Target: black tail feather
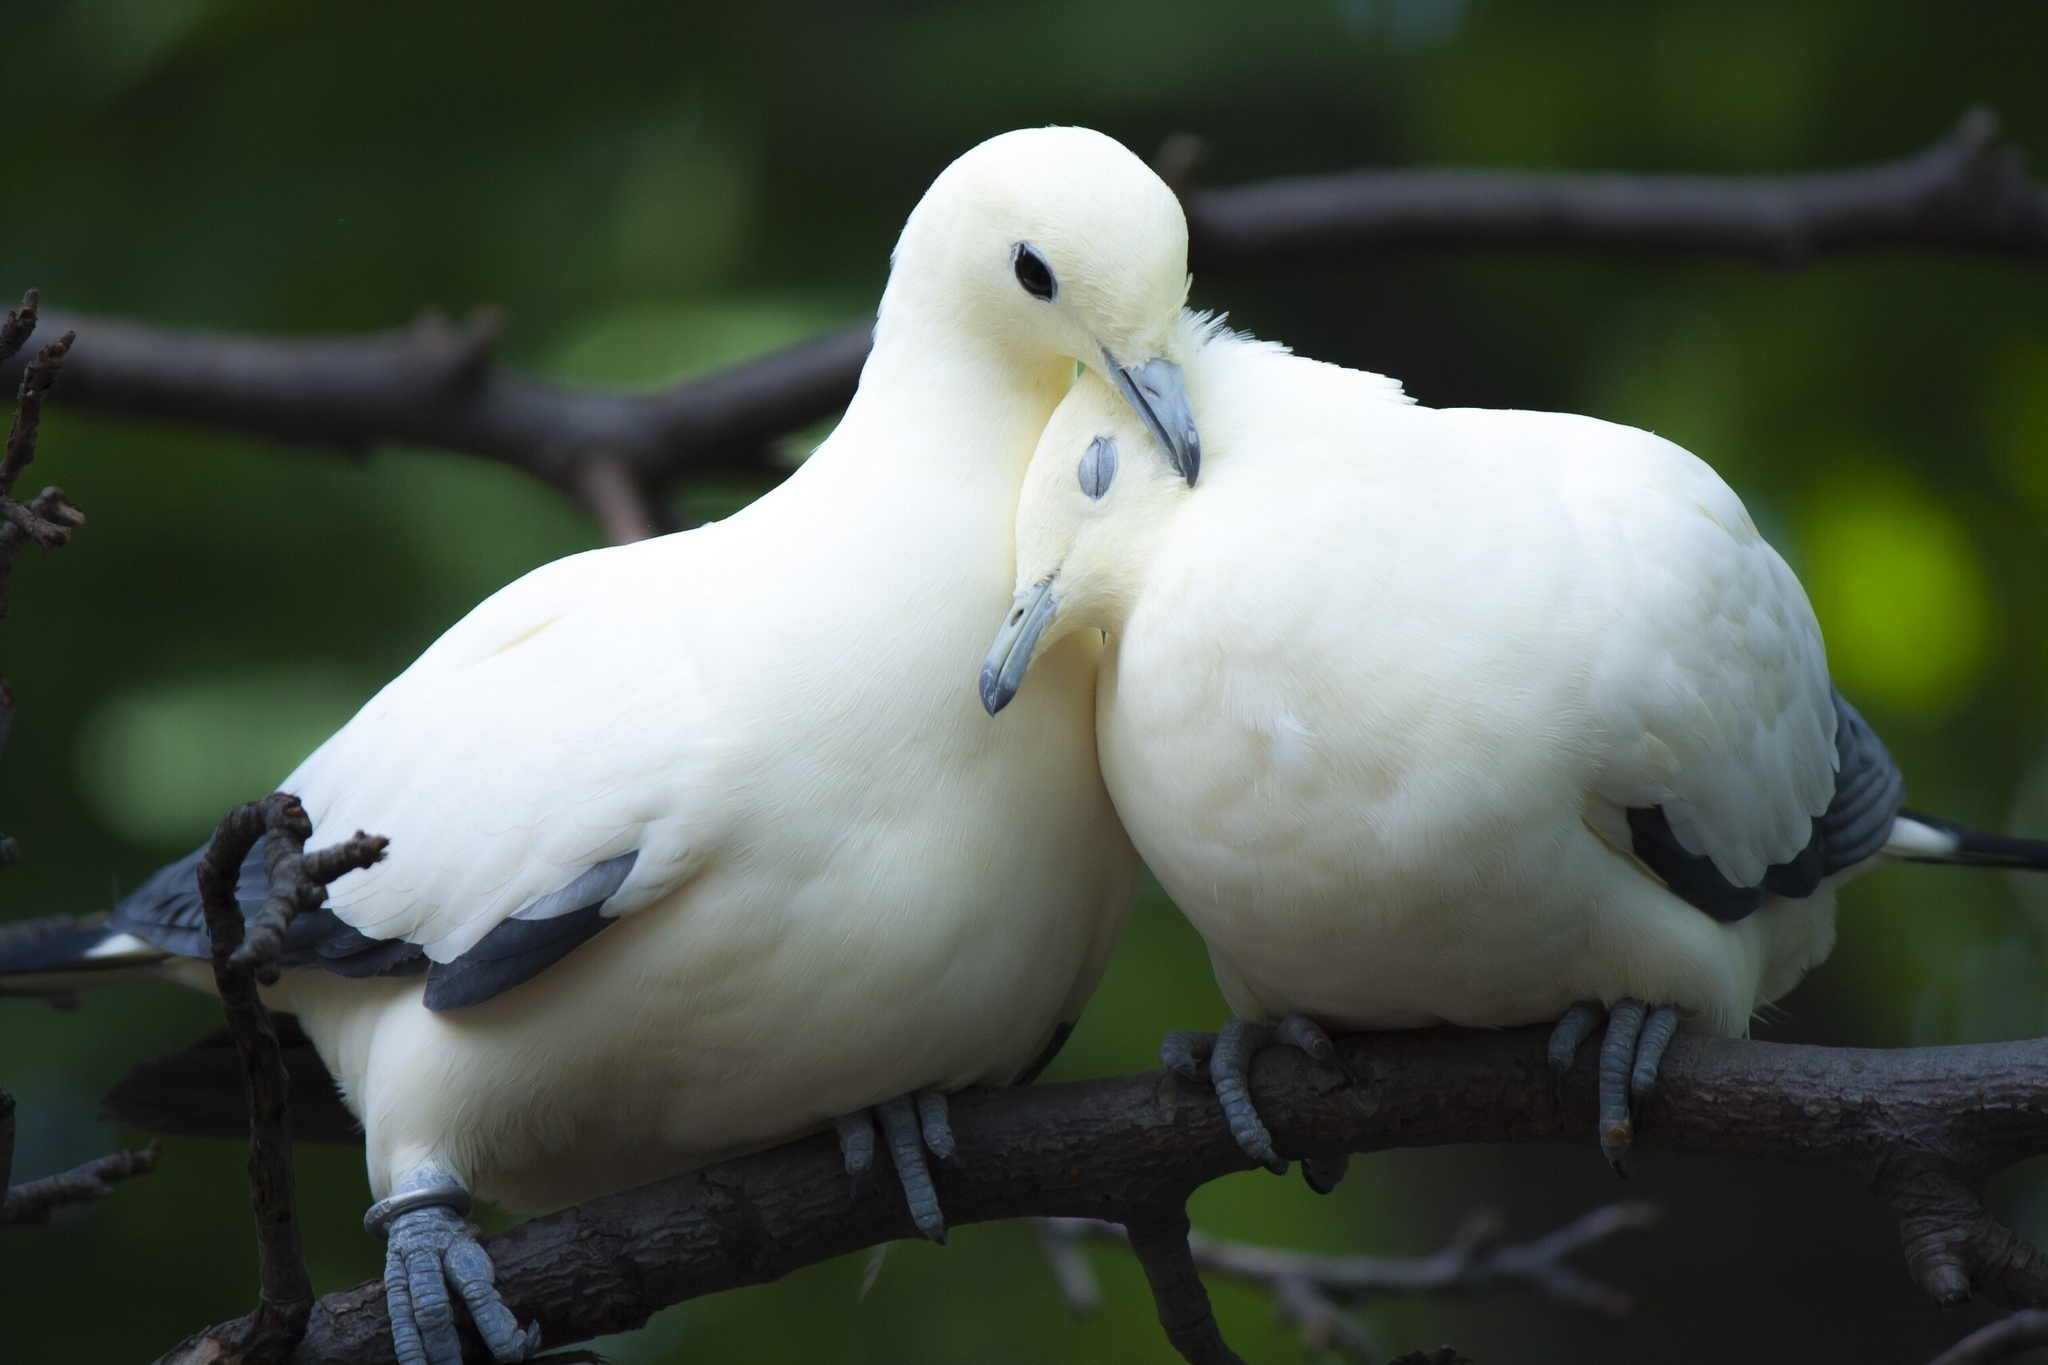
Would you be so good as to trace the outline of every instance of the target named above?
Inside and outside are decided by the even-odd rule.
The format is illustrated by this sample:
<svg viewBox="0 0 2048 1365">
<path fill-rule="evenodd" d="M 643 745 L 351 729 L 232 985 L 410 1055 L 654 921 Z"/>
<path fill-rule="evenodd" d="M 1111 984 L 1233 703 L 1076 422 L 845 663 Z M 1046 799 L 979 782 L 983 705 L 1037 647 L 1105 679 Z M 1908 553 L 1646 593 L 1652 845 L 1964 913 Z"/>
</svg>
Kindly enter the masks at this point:
<svg viewBox="0 0 2048 1365">
<path fill-rule="evenodd" d="M 1896 856 L 1907 861 L 2042 871 L 2048 871 L 2048 841 L 1992 834 L 1914 811 L 1900 810 L 1899 816 L 1943 832 L 1956 840 L 1956 847 L 1948 853 L 1902 853 Z"/>
<path fill-rule="evenodd" d="M 246 1139 L 249 1130 L 242 1064 L 229 1034 L 224 1029 L 203 1039 L 185 1051 L 134 1067 L 105 1097 L 102 1107 L 106 1118 L 156 1134 Z M 289 1079 L 290 1122 L 293 1141 L 357 1145 L 363 1142 L 362 1130 L 343 1102 L 334 1081 L 292 1014 L 273 1014 Z"/>
</svg>

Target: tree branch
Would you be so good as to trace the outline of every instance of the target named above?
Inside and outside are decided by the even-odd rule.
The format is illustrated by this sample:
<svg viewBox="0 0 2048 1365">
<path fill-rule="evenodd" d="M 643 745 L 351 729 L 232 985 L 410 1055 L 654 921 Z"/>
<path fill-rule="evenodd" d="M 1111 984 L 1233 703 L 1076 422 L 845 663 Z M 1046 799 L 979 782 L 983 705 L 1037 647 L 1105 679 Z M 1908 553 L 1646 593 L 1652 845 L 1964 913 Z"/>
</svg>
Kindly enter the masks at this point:
<svg viewBox="0 0 2048 1365">
<path fill-rule="evenodd" d="M 1889 1051 L 1826 1048 L 1682 1037 L 1671 1046 L 1656 1093 L 1642 1111 L 1638 1142 L 1668 1151 L 1796 1164 L 1837 1172 L 1889 1200 L 1900 1214 L 1909 1262 L 1921 1284 L 1946 1303 L 1968 1292 L 2012 1306 L 2048 1305 L 2048 1267 L 1984 1213 L 1975 1193 L 1992 1173 L 2048 1149 L 2048 1041 Z M 917 1233 L 891 1176 L 850 1205 L 836 1141 L 824 1134 L 527 1222 L 488 1242 L 507 1300 L 555 1346 L 637 1327 L 654 1311 L 682 1300 L 776 1279 L 804 1266 Z M 1212 1093 L 1155 1072 L 1089 1082 L 972 1092 L 954 1100 L 954 1128 L 965 1168 L 936 1176 L 951 1225 L 1029 1216 L 1158 1221 L 1198 1186 L 1251 1165 L 1231 1138 Z M 1595 1100 L 1590 1067 L 1573 1073 L 1561 1118 L 1551 1111 L 1544 1060 L 1547 1029 L 1502 1031 L 1420 1030 L 1343 1039 L 1355 1085 L 1283 1048 L 1258 1055 L 1253 1088 L 1282 1154 L 1295 1158 L 1456 1143 L 1593 1141 Z M 374 1281 L 318 1302 L 295 1360 L 390 1362 L 382 1284 Z"/>
<path fill-rule="evenodd" d="M 349 870 L 368 866 L 382 857 L 385 840 L 361 836 L 308 856 L 302 850 L 312 826 L 297 798 L 279 793 L 229 812 L 220 823 L 200 863 L 197 878 L 211 946 L 214 978 L 226 1021 L 243 1064 L 250 1121 L 249 1176 L 257 1230 L 260 1294 L 254 1312 L 196 1335 L 169 1351 L 159 1365 L 268 1365 L 288 1359 L 303 1332 L 313 1304 L 313 1289 L 303 1257 L 295 1207 L 289 1083 L 277 1034 L 256 985 L 266 969 L 274 980 L 276 947 L 294 914 L 317 906 L 328 883 Z M 265 859 L 273 891 L 247 933 L 236 892 L 240 869 L 258 840 L 268 837 Z"/>
<path fill-rule="evenodd" d="M 588 486 L 588 462 L 602 457 L 657 490 L 680 475 L 705 469 L 763 466 L 768 441 L 838 411 L 851 396 L 869 345 L 869 325 L 846 328 L 715 374 L 645 395 L 571 389 L 495 369 L 496 317 L 484 313 L 457 329 L 435 315 L 397 332 L 347 339 L 258 339 L 158 328 L 126 321 L 70 316 L 60 319 L 87 342 L 68 370 L 60 402 L 98 410 L 232 429 L 282 441 L 362 450 L 381 442 L 411 443 L 470 453 L 515 466 L 587 501 L 617 535 L 618 519 Z"/>
<path fill-rule="evenodd" d="M 1940 1355 L 1929 1365 L 1987 1365 L 2037 1347 L 2048 1346 L 2048 1309 L 2023 1309 L 1965 1337 Z"/>
<path fill-rule="evenodd" d="M 1431 1293 L 1465 1293 L 1511 1286 L 1528 1287 L 1557 1302 L 1615 1317 L 1628 1314 L 1632 1302 L 1626 1293 L 1585 1276 L 1565 1263 L 1568 1256 L 1622 1231 L 1647 1229 L 1658 1221 L 1658 1206 L 1638 1202 L 1608 1204 L 1526 1245 L 1503 1245 L 1505 1227 L 1498 1213 L 1484 1209 L 1471 1214 L 1444 1250 L 1427 1257 L 1329 1256 L 1227 1240 L 1194 1230 L 1188 1236 L 1193 1262 L 1199 1269 L 1260 1287 L 1273 1297 L 1282 1319 L 1298 1330 L 1306 1351 L 1328 1351 L 1365 1363 L 1377 1355 L 1361 1324 L 1338 1307 L 1377 1297 Z M 1101 1291 L 1079 1245 L 1086 1241 L 1127 1241 L 1121 1225 L 1096 1219 L 1054 1218 L 1036 1220 L 1064 1298 L 1077 1317 L 1095 1310 Z"/>
<path fill-rule="evenodd" d="M 145 1150 L 124 1150 L 92 1160 L 68 1172 L 17 1185 L 9 1185 L 16 1131 L 16 1102 L 10 1094 L 0 1090 L 0 1193 L 0 1226 L 45 1223 L 56 1208 L 97 1201 L 111 1193 L 111 1183 L 155 1170 L 160 1146 L 153 1141 Z"/>
<path fill-rule="evenodd" d="M 402 331 L 356 338 L 298 340 L 241 338 L 86 317 L 56 319 L 89 343 L 70 363 L 61 404 L 235 430 L 290 442 L 364 449 L 381 442 L 413 443 L 479 455 L 525 470 L 582 499 L 615 539 L 633 538 L 656 525 L 644 502 L 682 475 L 716 468 L 766 468 L 769 441 L 838 411 L 852 395 L 871 340 L 864 322 L 701 379 L 642 395 L 572 389 L 500 371 L 492 360 L 498 320 L 485 313 L 458 327 L 432 315 Z M 1397 250 L 1469 248 L 1699 254 L 1795 265 L 1821 253 L 1890 246 L 2048 256 L 2048 187 L 2029 179 L 2019 152 L 1998 145 L 1995 117 L 1975 109 L 1944 139 L 1915 157 L 1858 169 L 1762 177 L 1550 173 L 1436 169 L 1369 170 L 1211 190 L 1188 186 L 1201 152 L 1193 138 L 1170 139 L 1160 163 L 1189 212 L 1191 258 L 1198 269 L 1246 269 L 1365 257 Z M 0 344 L 0 382 L 20 366 Z"/>
<path fill-rule="evenodd" d="M 1967 112 L 1950 135 L 1915 156 L 1863 168 L 1773 176 L 1582 174 L 1457 170 L 1368 170 L 1187 194 L 1192 264 L 1198 269 L 1266 267 L 1299 261 L 1342 259 L 1395 250 L 1474 248 L 1720 256 L 1797 266 L 1822 253 L 1886 247 L 1932 248 L 2048 257 L 2048 186 L 2030 179 L 2021 153 L 1999 145 L 1997 118 L 1981 107 Z"/>
<path fill-rule="evenodd" d="M 0 462 L 0 619 L 7 615 L 12 566 L 21 552 L 31 541 L 46 550 L 60 548 L 86 518 L 58 487 L 49 487 L 24 504 L 11 496 L 15 482 L 34 457 L 42 408 L 75 338 L 74 332 L 68 331 L 42 349 L 21 370 L 16 406 Z M 34 332 L 38 319 L 38 291 L 29 289 L 19 307 L 9 311 L 0 325 L 0 365 L 18 353 Z"/>
</svg>

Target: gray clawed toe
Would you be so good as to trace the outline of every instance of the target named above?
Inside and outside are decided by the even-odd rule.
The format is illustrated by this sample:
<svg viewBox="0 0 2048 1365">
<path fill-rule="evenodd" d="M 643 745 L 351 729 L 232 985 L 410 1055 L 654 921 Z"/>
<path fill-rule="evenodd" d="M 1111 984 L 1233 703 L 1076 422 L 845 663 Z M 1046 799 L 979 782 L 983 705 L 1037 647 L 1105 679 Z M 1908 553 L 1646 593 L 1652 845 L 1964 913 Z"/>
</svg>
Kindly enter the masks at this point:
<svg viewBox="0 0 2048 1365">
<path fill-rule="evenodd" d="M 1249 1065 L 1257 1051 L 1276 1044 L 1296 1047 L 1318 1063 L 1334 1067 L 1349 1081 L 1353 1078 L 1324 1029 L 1305 1017 L 1294 1014 L 1275 1026 L 1240 1020 L 1229 1020 L 1216 1035 L 1181 1029 L 1168 1034 L 1160 1047 L 1160 1061 L 1165 1068 L 1190 1081 L 1207 1081 L 1215 1091 L 1235 1141 L 1246 1154 L 1275 1174 L 1285 1174 L 1290 1163 L 1278 1155 L 1250 1094 Z M 1304 1160 L 1304 1175 L 1311 1187 L 1323 1194 L 1334 1188 L 1346 1169 L 1348 1157 L 1341 1155 Z"/>
<path fill-rule="evenodd" d="M 1597 1130 L 1602 1152 L 1618 1175 L 1627 1176 L 1632 1169 L 1632 1143 L 1636 1116 L 1653 1093 L 1661 1059 L 1677 1028 L 1678 1014 L 1672 1006 L 1647 1007 L 1640 1000 L 1622 999 L 1609 1011 L 1592 1002 L 1574 1005 L 1556 1025 L 1546 1049 L 1553 1102 L 1562 1112 L 1562 1083 L 1580 1046 L 1606 1016 L 1606 1029 L 1597 1064 L 1598 1103 Z"/>
<path fill-rule="evenodd" d="M 864 1196 L 872 1173 L 876 1134 L 873 1119 L 878 1119 L 915 1225 L 923 1235 L 942 1246 L 947 1240 L 947 1231 L 926 1154 L 946 1167 L 958 1169 L 963 1163 L 957 1152 L 945 1095 L 936 1089 L 925 1089 L 884 1102 L 870 1111 L 860 1111 L 835 1120 L 852 1201 Z"/>
<path fill-rule="evenodd" d="M 497 1361 L 510 1365 L 530 1359 L 542 1344 L 538 1324 L 522 1327 L 495 1287 L 495 1267 L 462 1212 L 468 1206 L 466 1193 L 455 1187 L 447 1195 L 453 1202 L 407 1208 L 389 1199 L 372 1208 L 372 1230 L 385 1230 L 388 1239 L 384 1283 L 395 1357 L 400 1365 L 461 1365 L 462 1354 L 451 1287 L 460 1296 L 479 1334 Z M 385 1217 L 379 1211 L 397 1208 Z"/>
</svg>

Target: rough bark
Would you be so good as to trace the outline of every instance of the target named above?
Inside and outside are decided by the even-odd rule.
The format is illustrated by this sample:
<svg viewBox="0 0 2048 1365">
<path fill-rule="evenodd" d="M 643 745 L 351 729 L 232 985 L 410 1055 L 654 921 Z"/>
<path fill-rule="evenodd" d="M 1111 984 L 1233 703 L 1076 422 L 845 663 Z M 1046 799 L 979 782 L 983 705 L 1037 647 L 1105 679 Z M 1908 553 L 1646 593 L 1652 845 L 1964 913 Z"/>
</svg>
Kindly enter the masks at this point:
<svg viewBox="0 0 2048 1365">
<path fill-rule="evenodd" d="M 2013 1306 L 2048 1305 L 2048 1280 L 2039 1257 L 1986 1215 L 1976 1197 L 1988 1175 L 2048 1149 L 2048 1041 L 1880 1052 L 1681 1037 L 1667 1054 L 1659 1089 L 1643 1111 L 1637 1142 L 1649 1149 L 1804 1165 L 1836 1172 L 1888 1200 L 1899 1213 L 1909 1262 L 1923 1287 L 1946 1303 L 1970 1293 Z M 778 1278 L 804 1266 L 916 1233 L 893 1179 L 884 1175 L 858 1204 L 850 1204 L 836 1143 L 826 1134 L 527 1222 L 488 1243 L 508 1300 L 556 1346 L 632 1328 L 671 1303 Z M 951 1225 L 1029 1216 L 1086 1217 L 1124 1223 L 1181 1207 L 1193 1188 L 1251 1165 L 1231 1139 L 1213 1094 L 1158 1072 L 1095 1081 L 974 1093 L 955 1099 L 954 1126 L 965 1167 L 936 1177 Z M 1356 1085 L 1284 1048 L 1260 1053 L 1253 1070 L 1256 1097 L 1287 1156 L 1465 1143 L 1594 1141 L 1592 1069 L 1580 1067 L 1567 1085 L 1562 1117 L 1551 1111 L 1541 1028 L 1499 1032 L 1437 1030 L 1367 1035 L 1341 1041 Z M 381 1283 L 372 1282 L 319 1301 L 296 1359 L 380 1364 L 391 1359 Z"/>
</svg>

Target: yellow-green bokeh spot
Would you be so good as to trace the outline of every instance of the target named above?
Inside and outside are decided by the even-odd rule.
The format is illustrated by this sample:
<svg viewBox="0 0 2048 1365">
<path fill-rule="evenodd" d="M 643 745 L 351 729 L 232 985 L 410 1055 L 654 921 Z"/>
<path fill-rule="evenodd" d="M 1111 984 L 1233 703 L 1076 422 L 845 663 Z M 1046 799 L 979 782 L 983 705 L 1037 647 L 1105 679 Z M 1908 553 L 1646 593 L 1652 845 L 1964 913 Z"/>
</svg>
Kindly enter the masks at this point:
<svg viewBox="0 0 2048 1365">
<path fill-rule="evenodd" d="M 1904 478 L 1865 464 L 1821 484 L 1811 494 L 1801 526 L 1807 589 L 1820 622 L 1835 683 L 1850 697 L 1902 711 L 1933 712 L 1952 706 L 1978 677 L 1988 656 L 1992 610 L 1985 569 L 1976 548 L 1956 518 Z"/>
</svg>

